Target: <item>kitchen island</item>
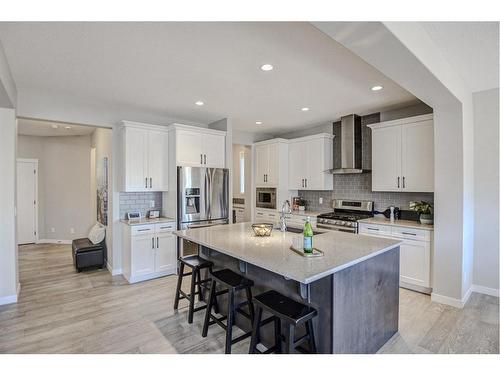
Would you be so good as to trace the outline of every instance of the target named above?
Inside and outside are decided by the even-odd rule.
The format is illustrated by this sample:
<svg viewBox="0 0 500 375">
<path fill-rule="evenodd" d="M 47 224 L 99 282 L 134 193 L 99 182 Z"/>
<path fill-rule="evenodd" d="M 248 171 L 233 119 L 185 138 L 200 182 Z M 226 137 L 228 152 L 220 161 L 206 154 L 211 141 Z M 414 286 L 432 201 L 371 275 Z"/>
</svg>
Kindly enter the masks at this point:
<svg viewBox="0 0 500 375">
<path fill-rule="evenodd" d="M 275 230 L 270 237 L 256 237 L 253 233 L 250 222 L 176 231 L 175 235 L 200 245 L 200 256 L 213 261 L 215 269 L 229 268 L 254 281 L 254 295 L 272 289 L 318 309 L 318 315 L 314 320 L 318 350 L 322 353 L 375 353 L 398 329 L 399 287 L 399 241 L 340 232 L 327 232 L 314 236 L 314 246 L 324 252 L 324 256 L 315 258 L 305 258 L 289 249 L 292 241 L 297 234 Z M 269 332 L 263 330 L 262 339 L 264 345 L 272 345 L 272 327 L 268 326 Z M 249 320 L 239 317 L 235 324 L 248 331 L 251 327 Z M 219 305 L 224 307 L 224 301 Z"/>
</svg>

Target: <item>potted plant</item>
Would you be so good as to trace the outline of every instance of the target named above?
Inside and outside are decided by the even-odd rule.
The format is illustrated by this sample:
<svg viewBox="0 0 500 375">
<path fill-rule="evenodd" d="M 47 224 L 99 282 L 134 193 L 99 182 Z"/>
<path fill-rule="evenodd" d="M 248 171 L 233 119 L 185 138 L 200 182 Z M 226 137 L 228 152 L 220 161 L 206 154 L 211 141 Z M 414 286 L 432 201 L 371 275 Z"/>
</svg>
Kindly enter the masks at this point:
<svg viewBox="0 0 500 375">
<path fill-rule="evenodd" d="M 429 203 L 424 201 L 420 201 L 418 202 L 410 202 L 410 206 L 409 204 L 410 209 L 418 213 L 419 213 L 419 218 L 421 223 L 424 224 L 433 224 L 433 207 L 432 203 Z"/>
</svg>

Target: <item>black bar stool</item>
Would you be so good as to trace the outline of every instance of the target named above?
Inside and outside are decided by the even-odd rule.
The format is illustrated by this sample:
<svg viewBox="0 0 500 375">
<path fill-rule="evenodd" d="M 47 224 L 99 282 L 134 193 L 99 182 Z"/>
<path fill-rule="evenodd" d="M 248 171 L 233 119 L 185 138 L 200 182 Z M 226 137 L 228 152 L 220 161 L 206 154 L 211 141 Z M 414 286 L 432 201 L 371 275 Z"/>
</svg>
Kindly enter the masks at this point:
<svg viewBox="0 0 500 375">
<path fill-rule="evenodd" d="M 265 354 L 274 352 L 279 353 L 294 353 L 295 350 L 305 353 L 316 353 L 317 351 L 313 326 L 312 322 L 312 318 L 316 316 L 317 312 L 314 308 L 298 302 L 273 290 L 271 290 L 254 297 L 253 301 L 256 309 L 253 325 L 251 342 L 249 352 L 251 354 L 258 353 Z M 259 351 L 256 347 L 260 340 L 260 328 L 265 325 L 274 321 L 275 335 L 275 345 L 264 352 Z M 305 324 L 306 334 L 295 340 L 295 327 L 300 324 Z M 261 321 L 263 309 L 272 314 L 271 317 Z M 299 346 L 308 340 L 309 351 Z M 281 322 L 284 322 L 285 326 L 284 337 L 281 335 Z M 284 348 L 281 347 L 284 339 Z"/>
<path fill-rule="evenodd" d="M 204 301 L 204 296 L 202 290 L 202 286 L 204 287 L 212 280 L 209 278 L 202 280 L 200 270 L 207 268 L 211 273 L 213 263 L 196 255 L 182 258 L 179 258 L 180 264 L 174 304 L 174 310 L 178 310 L 179 299 L 188 299 L 189 301 L 188 323 L 191 324 L 193 321 L 193 316 L 194 312 L 207 308 L 207 304 L 194 308 L 196 294 L 198 297 L 199 301 Z M 191 275 L 191 280 L 190 293 L 188 294 L 181 290 L 183 277 Z M 184 273 L 184 269 L 186 266 L 190 268 L 191 272 Z M 214 307 L 218 310 L 218 305 Z M 196 287 L 198 291 L 194 291 Z"/>
<path fill-rule="evenodd" d="M 216 323 L 226 331 L 225 353 L 230 354 L 232 345 L 252 335 L 251 331 L 245 333 L 234 339 L 232 337 L 232 331 L 236 312 L 252 321 L 254 317 L 254 312 L 251 289 L 253 285 L 252 281 L 228 269 L 224 269 L 219 271 L 211 272 L 211 281 L 210 295 L 208 303 L 208 307 L 206 311 L 202 334 L 203 338 L 207 336 L 209 326 Z M 228 302 L 227 315 L 219 318 L 215 317 L 212 313 L 212 306 L 217 306 L 217 296 L 228 293 Z M 235 305 L 235 293 L 241 290 L 245 290 L 246 294 L 246 300 L 240 303 Z M 217 293 L 216 287 L 217 283 L 225 288 Z M 241 309 L 248 304 L 249 314 Z M 227 320 L 225 325 L 223 320 Z"/>
</svg>

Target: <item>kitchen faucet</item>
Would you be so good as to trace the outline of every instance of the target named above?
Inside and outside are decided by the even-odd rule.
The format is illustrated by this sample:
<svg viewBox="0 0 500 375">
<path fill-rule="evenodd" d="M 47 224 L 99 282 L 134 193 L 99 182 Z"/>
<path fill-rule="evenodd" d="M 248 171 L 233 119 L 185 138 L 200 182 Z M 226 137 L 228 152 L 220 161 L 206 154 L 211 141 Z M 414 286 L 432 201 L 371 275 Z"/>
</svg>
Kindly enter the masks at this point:
<svg viewBox="0 0 500 375">
<path fill-rule="evenodd" d="M 280 230 L 283 232 L 285 232 L 287 228 L 285 220 L 285 215 L 287 214 L 291 214 L 291 209 L 290 202 L 287 200 L 285 200 L 282 205 L 280 213 Z"/>
</svg>

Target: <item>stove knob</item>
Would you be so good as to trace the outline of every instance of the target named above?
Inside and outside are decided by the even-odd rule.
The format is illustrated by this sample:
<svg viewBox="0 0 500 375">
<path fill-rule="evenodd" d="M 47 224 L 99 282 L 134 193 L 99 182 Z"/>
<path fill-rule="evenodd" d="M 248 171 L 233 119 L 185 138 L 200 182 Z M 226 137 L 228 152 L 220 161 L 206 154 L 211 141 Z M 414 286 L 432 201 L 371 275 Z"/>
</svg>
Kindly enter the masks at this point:
<svg viewBox="0 0 500 375">
<path fill-rule="evenodd" d="M 340 225 L 345 226 L 346 224 L 346 222 L 345 221 L 341 221 L 340 224 Z"/>
</svg>

